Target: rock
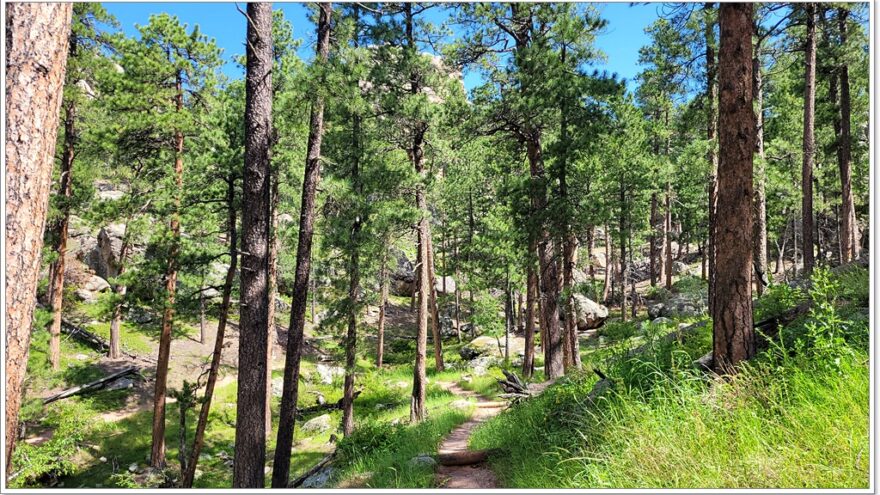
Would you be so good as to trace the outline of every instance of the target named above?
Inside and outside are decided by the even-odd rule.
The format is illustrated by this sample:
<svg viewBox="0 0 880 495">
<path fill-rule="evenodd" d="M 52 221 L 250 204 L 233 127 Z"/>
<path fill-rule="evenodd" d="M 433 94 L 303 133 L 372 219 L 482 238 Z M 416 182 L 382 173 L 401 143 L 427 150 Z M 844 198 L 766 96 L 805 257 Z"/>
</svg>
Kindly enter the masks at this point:
<svg viewBox="0 0 880 495">
<path fill-rule="evenodd" d="M 135 307 L 131 307 L 128 312 L 127 319 L 134 323 L 140 324 L 144 324 L 152 322 L 154 318 L 149 312 L 141 308 Z"/>
<path fill-rule="evenodd" d="M 280 297 L 276 295 L 275 298 L 275 308 L 277 312 L 288 312 L 291 308 L 290 304 Z"/>
<path fill-rule="evenodd" d="M 194 479 L 200 479 L 204 474 L 205 473 L 201 470 L 197 468 L 194 472 Z"/>
<path fill-rule="evenodd" d="M 468 365 L 474 376 L 484 376 L 488 373 L 488 369 L 492 366 L 501 364 L 504 361 L 499 357 L 488 355 L 483 355 L 469 361 Z"/>
<path fill-rule="evenodd" d="M 577 268 L 573 268 L 572 273 L 572 280 L 576 285 L 581 284 L 588 283 L 590 280 L 589 276 L 583 271 Z"/>
<path fill-rule="evenodd" d="M 208 453 L 201 453 L 199 456 L 199 460 L 202 461 L 207 461 L 212 459 L 213 457 Z"/>
<path fill-rule="evenodd" d="M 573 303 L 578 329 L 582 331 L 598 328 L 603 325 L 609 314 L 607 307 L 603 305 L 599 304 L 580 294 L 573 294 Z"/>
<path fill-rule="evenodd" d="M 344 368 L 335 366 L 330 366 L 322 364 L 318 364 L 316 367 L 316 373 L 318 374 L 320 382 L 324 384 L 332 384 L 334 377 L 339 376 L 344 376 L 345 371 Z"/>
<path fill-rule="evenodd" d="M 432 456 L 428 454 L 419 454 L 408 461 L 409 466 L 418 467 L 434 468 L 437 464 L 436 460 Z"/>
<path fill-rule="evenodd" d="M 207 287 L 203 292 L 204 298 L 207 300 L 216 300 L 222 298 L 222 293 L 214 287 Z"/>
<path fill-rule="evenodd" d="M 103 278 L 94 274 L 81 288 L 90 292 L 102 292 L 110 289 L 110 284 Z"/>
<path fill-rule="evenodd" d="M 87 355 L 83 354 L 76 354 L 75 357 L 75 359 L 83 361 L 83 360 L 87 360 L 89 359 Z"/>
<path fill-rule="evenodd" d="M 97 191 L 97 195 L 100 200 L 105 201 L 113 201 L 121 199 L 126 194 L 122 191 L 116 190 L 108 190 L 104 191 Z"/>
<path fill-rule="evenodd" d="M 278 215 L 278 223 L 281 225 L 285 225 L 290 223 L 294 221 L 295 220 L 293 216 L 287 213 L 283 213 Z"/>
<path fill-rule="evenodd" d="M 673 274 L 678 275 L 692 275 L 690 268 L 687 264 L 680 261 L 674 261 L 672 264 Z"/>
<path fill-rule="evenodd" d="M 459 399 L 450 403 L 450 407 L 458 409 L 467 409 L 473 406 L 473 404 L 469 401 L 464 399 Z"/>
<path fill-rule="evenodd" d="M 390 289 L 391 293 L 398 296 L 407 297 L 412 297 L 415 292 L 415 286 L 414 279 L 410 280 L 403 279 L 399 279 L 391 278 Z"/>
<path fill-rule="evenodd" d="M 80 300 L 86 302 L 92 302 L 96 300 L 96 295 L 93 293 L 84 289 L 77 289 L 75 292 L 75 296 Z"/>
<path fill-rule="evenodd" d="M 272 395 L 276 397 L 281 397 L 283 389 L 283 377 L 272 378 L 271 386 L 272 388 Z"/>
<path fill-rule="evenodd" d="M 474 339 L 464 346 L 459 349 L 459 355 L 466 360 L 472 360 L 477 357 L 490 353 L 495 356 L 499 356 L 499 351 L 498 340 L 492 336 L 481 336 Z M 503 338 L 499 338 L 502 342 L 503 346 Z"/>
<path fill-rule="evenodd" d="M 318 433 L 326 431 L 332 428 L 332 418 L 328 413 L 311 419 L 302 424 L 301 428 L 300 428 L 303 433 Z"/>
<path fill-rule="evenodd" d="M 134 473 L 138 472 L 139 468 L 138 464 L 137 463 L 133 463 L 128 466 L 128 471 L 132 473 Z"/>
<path fill-rule="evenodd" d="M 664 317 L 659 317 L 652 320 L 651 324 L 656 326 L 663 325 L 671 324 L 672 322 L 673 321 L 668 318 Z"/>
<path fill-rule="evenodd" d="M 106 463 L 108 460 L 105 456 L 101 456 L 99 459 L 100 462 L 102 463 Z"/>
<path fill-rule="evenodd" d="M 452 276 L 443 276 L 441 277 L 435 277 L 434 287 L 438 295 L 454 294 L 456 290 L 456 283 Z M 443 290 L 445 281 L 446 291 Z"/>
<path fill-rule="evenodd" d="M 318 471 L 304 480 L 300 488 L 323 488 L 327 487 L 332 477 L 335 470 L 333 467 L 328 465 Z"/>
<path fill-rule="evenodd" d="M 648 314 L 650 318 L 655 319 L 661 317 L 675 318 L 699 316 L 707 310 L 707 304 L 703 294 L 681 293 L 674 293 L 664 302 L 648 306 Z"/>
<path fill-rule="evenodd" d="M 106 279 L 115 277 L 119 275 L 120 263 L 119 256 L 121 252 L 126 227 L 122 224 L 110 224 L 101 228 L 94 244 L 89 251 L 83 253 L 84 257 L 83 261 L 99 276 Z"/>
<path fill-rule="evenodd" d="M 390 274 L 391 281 L 390 288 L 392 293 L 396 295 L 408 297 L 413 295 L 415 291 L 415 279 L 414 264 L 411 262 L 403 251 L 396 247 L 391 247 L 388 254 L 395 263 Z"/>
</svg>

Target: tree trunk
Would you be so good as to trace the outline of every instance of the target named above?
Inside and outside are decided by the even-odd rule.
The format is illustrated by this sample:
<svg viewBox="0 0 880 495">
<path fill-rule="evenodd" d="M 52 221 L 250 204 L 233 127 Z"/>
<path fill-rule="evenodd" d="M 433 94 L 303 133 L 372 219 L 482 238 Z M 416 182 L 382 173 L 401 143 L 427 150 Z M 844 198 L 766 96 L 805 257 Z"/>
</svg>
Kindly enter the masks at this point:
<svg viewBox="0 0 880 495">
<path fill-rule="evenodd" d="M 121 358 L 121 349 L 120 334 L 122 318 L 122 313 L 125 301 L 125 297 L 127 292 L 127 287 L 124 283 L 119 283 L 113 288 L 118 298 L 114 307 L 113 314 L 110 325 L 109 356 L 112 360 Z M 126 258 L 128 254 L 129 244 L 129 234 L 128 227 L 131 222 L 126 222 L 124 238 L 119 255 L 119 270 L 117 276 L 117 280 L 124 274 L 126 267 Z"/>
<path fill-rule="evenodd" d="M 457 238 L 454 246 L 455 268 L 455 277 L 456 285 L 454 297 L 455 297 L 455 303 L 454 310 L 456 335 L 458 343 L 462 343 L 461 332 L 461 319 L 460 321 L 461 303 L 460 291 L 461 281 L 459 268 L 458 247 L 458 240 Z"/>
<path fill-rule="evenodd" d="M 5 432 L 5 452 L 6 472 L 10 473 L 12 454 L 18 435 L 18 420 L 24 377 L 27 365 L 35 298 L 56 143 L 56 134 L 66 68 L 72 5 L 60 3 L 11 3 L 6 6 L 6 139 L 5 143 L 6 189 L 5 213 L 6 217 L 5 261 L 6 265 Z"/>
<path fill-rule="evenodd" d="M 649 245 L 650 252 L 649 256 L 651 285 L 656 287 L 659 275 L 658 271 L 658 258 L 656 232 L 657 219 L 658 215 L 657 206 L 657 193 L 652 191 L 651 198 L 650 226 Z M 608 259 L 606 259 L 606 266 L 608 262 Z"/>
<path fill-rule="evenodd" d="M 62 208 L 62 216 L 56 227 L 56 235 L 57 243 L 55 248 L 58 258 L 52 265 L 50 272 L 51 304 L 53 319 L 50 329 L 50 363 L 53 370 L 58 370 L 60 366 L 60 341 L 64 279 L 70 212 L 67 202 L 72 195 L 72 168 L 75 155 L 76 115 L 76 105 L 74 101 L 70 101 L 64 107 L 65 114 L 64 123 L 65 128 L 63 149 L 61 161 L 61 170 L 60 185 L 58 194 L 63 198 L 65 203 Z M 70 56 L 75 53 L 76 36 L 70 36 Z"/>
<path fill-rule="evenodd" d="M 802 234 L 804 266 L 804 275 L 809 276 L 812 272 L 815 263 L 814 252 L 813 184 L 813 172 L 815 147 L 814 130 L 815 108 L 816 48 L 816 3 L 806 3 L 801 7 L 805 10 L 807 21 L 805 48 L 805 73 L 803 141 L 802 192 Z"/>
<path fill-rule="evenodd" d="M 666 184 L 665 203 L 665 213 L 663 233 L 665 259 L 664 263 L 665 283 L 667 289 L 671 290 L 673 273 L 672 266 L 672 260 L 673 256 L 671 242 L 672 218 L 671 210 L 672 196 L 672 191 L 671 184 L 668 180 Z M 668 145 L 667 147 L 667 155 L 669 154 Z M 626 260 L 622 258 L 622 263 Z"/>
<path fill-rule="evenodd" d="M 433 246 L 430 231 L 430 224 L 429 226 L 429 235 L 427 236 L 428 248 L 428 267 L 430 275 L 429 280 L 431 323 L 432 338 L 434 345 L 435 369 L 439 372 L 444 370 L 444 365 L 442 351 L 442 336 L 440 331 L 439 312 L 437 301 L 437 294 L 435 280 L 436 280 L 434 263 Z"/>
<path fill-rule="evenodd" d="M 233 171 L 227 179 L 227 236 L 229 248 L 230 263 L 224 283 L 215 343 L 201 407 L 194 436 L 192 450 L 186 471 L 182 475 L 181 488 L 191 488 L 194 480 L 195 471 L 204 442 L 204 435 L 207 425 L 213 393 L 219 373 L 233 285 L 235 280 L 238 258 L 235 195 L 235 174 Z"/>
<path fill-rule="evenodd" d="M 716 79 L 717 69 L 715 53 L 715 44 L 714 23 L 707 21 L 705 27 L 706 61 L 706 75 L 707 103 L 706 108 L 707 116 L 707 138 L 710 144 L 707 159 L 709 163 L 710 175 L 707 186 L 708 192 L 708 237 L 706 250 L 708 278 L 708 306 L 711 315 L 714 305 L 716 262 L 716 228 L 718 155 L 716 139 L 717 124 L 716 103 L 718 96 L 718 88 Z M 709 13 L 714 7 L 713 3 L 709 2 L 704 4 L 704 8 L 707 12 L 707 19 L 711 17 Z"/>
<path fill-rule="evenodd" d="M 303 183 L 296 265 L 284 373 L 280 414 L 271 484 L 272 488 L 286 488 L 289 481 L 290 462 L 292 448 L 300 366 L 311 260 L 311 252 L 314 227 L 316 191 L 320 176 L 320 161 L 324 122 L 324 99 L 317 94 L 312 102 L 306 164 Z M 320 3 L 317 31 L 317 44 L 316 51 L 318 63 L 325 64 L 328 58 L 332 7 L 330 3 Z"/>
<path fill-rule="evenodd" d="M 851 102 L 848 65 L 844 62 L 838 68 L 839 74 L 840 94 L 839 111 L 840 131 L 837 144 L 837 155 L 841 181 L 840 235 L 839 240 L 842 256 L 841 263 L 846 263 L 859 258 L 861 246 L 859 230 L 856 220 L 852 187 L 851 156 Z M 840 44 L 845 46 L 847 42 L 847 25 L 848 9 L 841 7 L 838 11 L 838 23 L 840 38 Z"/>
<path fill-rule="evenodd" d="M 362 226 L 360 209 L 358 204 L 356 208 L 349 241 L 351 249 L 348 269 L 349 275 L 348 312 L 347 332 L 345 340 L 345 351 L 346 355 L 342 407 L 343 413 L 342 426 L 343 434 L 349 436 L 354 430 L 354 412 L 353 405 L 355 397 L 354 388 L 356 364 L 358 312 L 360 311 L 360 263 L 359 258 Z M 361 126 L 360 115 L 356 109 L 352 117 L 352 163 L 351 176 L 352 188 L 355 198 L 361 198 L 363 194 L 360 175 L 360 148 Z M 354 26 L 359 24 L 359 5 L 354 4 Z M 354 48 L 358 47 L 358 35 L 354 34 Z M 385 262 L 383 258 L 383 272 Z"/>
<path fill-rule="evenodd" d="M 752 217 L 753 197 L 753 159 L 755 144 L 754 110 L 752 104 L 752 4 L 722 4 L 719 17 L 720 23 L 719 80 L 720 84 L 719 129 L 718 209 L 726 213 L 717 217 L 717 233 L 716 298 L 713 311 L 713 354 L 715 358 L 715 369 L 720 373 L 732 373 L 736 364 L 755 355 L 751 288 L 753 233 Z"/>
<path fill-rule="evenodd" d="M 268 332 L 266 362 L 266 395 L 265 424 L 266 438 L 270 438 L 272 427 L 272 412 L 271 407 L 273 395 L 272 388 L 272 367 L 275 344 L 277 340 L 276 303 L 278 297 L 277 271 L 279 242 L 278 233 L 278 205 L 280 200 L 279 193 L 279 167 L 274 167 L 271 172 L 270 185 L 270 227 L 268 261 L 268 284 L 269 288 L 268 307 Z M 270 163 L 271 161 L 271 148 L 270 150 Z"/>
<path fill-rule="evenodd" d="M 416 188 L 416 206 L 421 216 L 418 222 L 418 246 L 419 250 L 418 263 L 418 280 L 419 284 L 418 299 L 416 352 L 413 376 L 413 382 L 410 413 L 410 421 L 416 423 L 425 420 L 427 416 L 426 399 L 427 380 L 426 375 L 426 357 L 429 304 L 433 287 L 431 276 L 431 252 L 429 213 L 424 182 L 427 172 L 423 164 L 424 152 L 424 135 L 427 130 L 427 124 L 423 122 L 413 123 L 411 148 L 408 153 L 414 169 L 422 181 Z M 414 38 L 414 21 L 411 4 L 404 4 L 406 39 L 406 50 L 413 54 L 419 53 Z M 417 95 L 421 90 L 420 75 L 414 68 L 410 74 L 410 94 Z"/>
<path fill-rule="evenodd" d="M 563 339 L 560 331 L 558 314 L 559 284 L 557 270 L 557 265 L 555 261 L 553 241 L 547 228 L 541 225 L 538 235 L 538 247 L 539 269 L 541 273 L 540 284 L 540 297 L 545 326 L 544 334 L 547 338 L 542 342 L 545 358 L 545 378 L 550 379 L 557 378 L 563 374 Z M 544 177 L 544 167 L 541 151 L 540 136 L 535 130 L 533 137 L 527 144 L 527 150 L 533 183 L 532 188 L 532 210 L 538 212 L 543 211 L 547 206 L 547 197 L 542 185 Z"/>
<path fill-rule="evenodd" d="M 386 308 L 388 296 L 388 283 L 387 262 L 388 252 L 386 248 L 383 253 L 380 274 L 380 301 L 377 331 L 377 341 L 376 360 L 377 368 L 382 368 L 383 364 L 384 342 L 384 331 L 386 319 Z"/>
<path fill-rule="evenodd" d="M 245 159 L 243 175 L 242 218 L 242 237 L 240 325 L 240 340 L 238 362 L 237 411 L 235 434 L 235 453 L 233 469 L 233 488 L 263 488 L 265 484 L 266 419 L 268 367 L 268 338 L 270 327 L 269 246 L 271 226 L 271 199 L 272 91 L 273 42 L 272 37 L 272 3 L 248 3 L 245 129 Z"/>
<path fill-rule="evenodd" d="M 537 274 L 530 254 L 528 258 L 527 277 L 526 303 L 525 316 L 525 344 L 523 366 L 523 375 L 528 378 L 533 377 L 535 348 L 534 342 L 535 338 L 535 307 L 537 296 Z M 530 249 L 530 253 L 534 253 L 536 249 Z M 535 244 L 531 241 L 530 246 Z"/>
<path fill-rule="evenodd" d="M 176 290 L 180 249 L 180 207 L 183 183 L 183 161 L 184 139 L 182 131 L 178 129 L 175 132 L 175 174 L 176 190 L 174 194 L 174 207 L 170 221 L 171 243 L 167 260 L 165 293 L 166 298 L 159 344 L 154 391 L 151 455 L 150 459 L 151 467 L 162 470 L 166 465 L 165 438 L 165 422 L 168 366 L 170 358 L 170 347 L 174 322 Z M 176 77 L 176 111 L 180 113 L 183 109 L 183 73 L 179 70 Z"/>
<path fill-rule="evenodd" d="M 607 223 L 604 228 L 605 257 L 604 280 L 604 284 L 602 298 L 603 304 L 608 304 L 609 298 L 611 291 L 612 280 L 611 275 L 612 268 L 611 257 L 611 237 Z"/>
<path fill-rule="evenodd" d="M 757 165 L 755 172 L 754 235 L 754 262 L 758 280 L 756 285 L 758 296 L 763 293 L 764 285 L 761 279 L 766 277 L 768 270 L 767 237 L 767 219 L 765 186 L 766 178 L 763 130 L 763 83 L 759 47 L 755 46 L 753 61 L 753 98 L 755 102 L 755 126 Z"/>
</svg>

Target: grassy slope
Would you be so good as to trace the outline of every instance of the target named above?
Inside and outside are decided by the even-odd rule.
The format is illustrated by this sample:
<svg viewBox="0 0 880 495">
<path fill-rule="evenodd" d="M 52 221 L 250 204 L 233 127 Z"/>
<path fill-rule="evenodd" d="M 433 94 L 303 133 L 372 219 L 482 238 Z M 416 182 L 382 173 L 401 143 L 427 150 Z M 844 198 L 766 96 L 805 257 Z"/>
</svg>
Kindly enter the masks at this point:
<svg viewBox="0 0 880 495">
<path fill-rule="evenodd" d="M 472 448 L 502 448 L 492 463 L 504 486 L 515 488 L 552 487 L 675 487 L 745 487 L 852 488 L 868 486 L 869 450 L 869 367 L 867 347 L 867 320 L 851 307 L 867 305 L 867 270 L 840 275 L 834 293 L 850 300 L 836 302 L 837 309 L 831 313 L 819 313 L 786 329 L 785 349 L 779 347 L 761 355 L 732 380 L 707 382 L 690 368 L 690 361 L 708 348 L 710 329 L 687 347 L 656 348 L 646 359 L 603 368 L 620 383 L 593 406 L 584 400 L 596 379 L 588 374 L 565 380 L 538 397 L 484 424 L 471 440 Z M 759 305 L 759 311 L 790 306 L 794 299 L 777 291 Z M 610 366 L 602 360 L 591 359 L 591 363 Z M 833 324 L 836 316 L 845 315 L 839 324 Z"/>
</svg>

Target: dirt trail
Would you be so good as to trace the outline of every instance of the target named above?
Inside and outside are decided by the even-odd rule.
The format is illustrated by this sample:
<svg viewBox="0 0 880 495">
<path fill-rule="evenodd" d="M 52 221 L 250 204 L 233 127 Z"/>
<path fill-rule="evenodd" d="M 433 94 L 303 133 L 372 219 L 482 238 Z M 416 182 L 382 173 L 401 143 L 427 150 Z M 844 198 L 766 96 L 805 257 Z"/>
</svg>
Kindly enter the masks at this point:
<svg viewBox="0 0 880 495">
<path fill-rule="evenodd" d="M 454 429 L 443 441 L 438 449 L 438 454 L 445 455 L 462 454 L 468 452 L 468 441 L 473 430 L 482 422 L 498 414 L 507 407 L 507 402 L 501 401 L 494 401 L 473 392 L 465 390 L 455 383 L 443 383 L 444 387 L 450 392 L 462 397 L 468 398 L 473 397 L 477 402 L 475 411 L 471 419 Z M 474 464 L 453 466 L 439 465 L 437 471 L 438 485 L 443 488 L 498 488 L 497 479 L 494 473 L 484 462 Z"/>
</svg>

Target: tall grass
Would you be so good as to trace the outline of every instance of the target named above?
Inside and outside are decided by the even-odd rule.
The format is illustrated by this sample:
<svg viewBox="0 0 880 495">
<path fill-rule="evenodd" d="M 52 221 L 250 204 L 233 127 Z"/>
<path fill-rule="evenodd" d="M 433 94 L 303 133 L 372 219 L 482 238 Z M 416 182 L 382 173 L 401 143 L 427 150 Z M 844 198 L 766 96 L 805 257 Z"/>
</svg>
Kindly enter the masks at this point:
<svg viewBox="0 0 880 495">
<path fill-rule="evenodd" d="M 614 388 L 592 403 L 586 398 L 596 379 L 585 374 L 562 382 L 546 391 L 544 395 L 520 405 L 482 425 L 471 439 L 472 448 L 499 448 L 501 453 L 490 461 L 506 488 L 560 487 L 565 488 L 700 488 L 863 488 L 869 485 L 869 370 L 867 342 L 868 325 L 865 319 L 843 317 L 849 306 L 863 304 L 863 291 L 847 286 L 848 282 L 863 283 L 864 277 L 850 273 L 836 280 L 821 271 L 814 279 L 810 296 L 815 308 L 803 322 L 784 330 L 776 344 L 729 379 L 710 379 L 693 370 L 690 362 L 701 346 L 657 346 L 644 357 L 608 364 L 608 374 L 617 380 Z M 840 294 L 855 294 L 853 302 L 839 299 Z"/>
</svg>

